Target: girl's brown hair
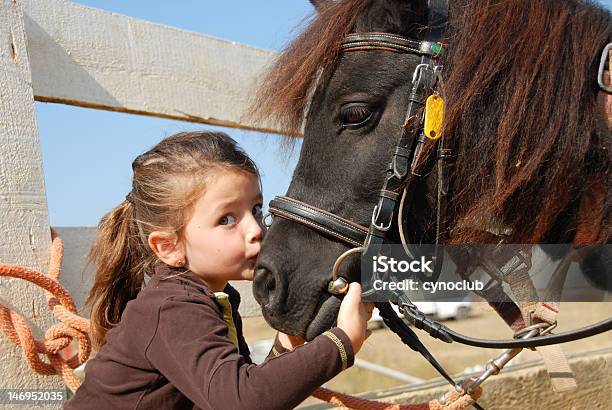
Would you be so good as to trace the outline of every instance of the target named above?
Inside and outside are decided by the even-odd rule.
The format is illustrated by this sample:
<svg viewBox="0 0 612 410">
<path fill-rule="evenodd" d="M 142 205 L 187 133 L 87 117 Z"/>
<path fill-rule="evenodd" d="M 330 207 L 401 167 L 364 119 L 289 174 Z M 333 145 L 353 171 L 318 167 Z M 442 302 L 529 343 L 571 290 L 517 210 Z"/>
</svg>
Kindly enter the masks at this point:
<svg viewBox="0 0 612 410">
<path fill-rule="evenodd" d="M 103 217 L 98 226 L 98 235 L 89 255 L 89 261 L 95 265 L 95 278 L 86 303 L 92 307 L 91 319 L 92 337 L 97 347 L 104 344 L 107 331 L 117 325 L 128 302 L 136 297 L 141 288 L 145 273 L 152 276 L 155 265 L 160 262 L 148 244 L 148 235 L 154 231 L 175 232 L 180 238 L 183 229 L 190 216 L 194 204 L 202 195 L 213 170 L 233 169 L 259 176 L 258 169 L 254 163 L 232 138 L 223 133 L 203 131 L 179 133 L 166 138 L 144 154 L 138 156 L 132 163 L 133 175 L 132 189 L 125 200 Z"/>
</svg>

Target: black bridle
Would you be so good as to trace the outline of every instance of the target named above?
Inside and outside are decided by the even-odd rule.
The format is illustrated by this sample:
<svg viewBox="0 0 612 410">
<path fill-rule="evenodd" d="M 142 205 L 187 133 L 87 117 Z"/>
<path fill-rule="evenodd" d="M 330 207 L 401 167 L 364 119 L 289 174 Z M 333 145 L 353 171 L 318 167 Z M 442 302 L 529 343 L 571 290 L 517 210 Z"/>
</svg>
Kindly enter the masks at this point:
<svg viewBox="0 0 612 410">
<path fill-rule="evenodd" d="M 276 197 L 270 202 L 269 211 L 273 216 L 296 222 L 355 247 L 339 256 L 332 270 L 332 278 L 329 285 L 330 293 L 339 294 L 346 290 L 347 280 L 338 275 L 338 268 L 347 256 L 358 253 L 374 256 L 380 252 L 395 218 L 404 249 L 410 254 L 403 232 L 402 214 L 406 199 L 411 200 L 415 182 L 420 176 L 417 172 L 423 156 L 423 148 L 428 137 L 423 131 L 423 108 L 426 98 L 436 92 L 441 80 L 441 67 L 437 62 L 444 50 L 440 42 L 443 36 L 447 13 L 446 0 L 429 0 L 429 28 L 424 39 L 419 41 L 388 33 L 352 33 L 345 38 L 340 48 L 340 52 L 379 50 L 417 55 L 422 58 L 413 74 L 411 91 L 403 128 L 391 157 L 377 203 L 373 210 L 369 228 L 298 200 L 285 196 Z M 442 324 L 428 318 L 400 291 L 388 293 L 388 301 L 399 304 L 406 317 L 415 327 L 425 330 L 432 336 L 448 343 L 457 342 L 479 347 L 515 349 L 536 347 L 567 342 L 598 334 L 612 329 L 612 319 L 607 320 L 569 332 L 539 336 L 541 329 L 527 327 L 520 335 L 521 339 L 497 340 L 475 339 L 457 333 Z M 448 168 L 452 155 L 451 150 L 444 147 L 444 137 L 436 140 L 436 166 L 438 175 L 436 229 L 436 268 L 431 276 L 420 276 L 421 281 L 434 281 L 438 279 L 442 262 L 442 255 L 437 246 L 440 241 L 441 225 L 445 215 L 448 192 Z M 421 353 L 452 385 L 458 386 L 419 340 L 417 336 L 397 315 L 389 303 L 376 303 L 384 321 L 410 348 Z M 508 296 L 496 309 L 508 317 L 521 317 L 521 311 Z M 490 292 L 501 292 L 500 283 L 498 287 Z"/>
<path fill-rule="evenodd" d="M 441 67 L 436 64 L 436 59 L 442 54 L 443 46 L 439 41 L 444 33 L 439 29 L 445 26 L 447 10 L 447 2 L 431 0 L 430 7 L 429 30 L 424 40 L 418 41 L 387 33 L 354 33 L 347 36 L 340 47 L 341 52 L 377 50 L 412 54 L 421 56 L 421 63 L 416 67 L 413 77 L 413 84 L 403 128 L 389 164 L 377 204 L 374 208 L 369 228 L 300 201 L 284 196 L 274 198 L 269 205 L 270 214 L 304 225 L 321 233 L 335 238 L 356 247 L 339 256 L 333 268 L 329 291 L 338 294 L 346 290 L 347 280 L 337 275 L 338 267 L 348 255 L 361 252 L 376 254 L 380 251 L 391 226 L 400 202 L 402 206 L 408 192 L 410 176 L 416 176 L 415 172 L 426 138 L 422 131 L 422 106 L 438 80 Z M 411 348 L 423 355 L 442 376 L 454 386 L 459 386 L 437 361 L 420 341 L 415 333 L 397 316 L 389 303 L 376 303 L 387 326 L 400 336 L 401 340 Z M 440 151 L 439 160 L 444 162 L 449 156 L 448 151 Z M 438 196 L 438 208 L 445 193 Z M 402 221 L 398 220 L 398 227 L 402 228 Z M 447 186 L 446 182 L 439 187 Z"/>
<path fill-rule="evenodd" d="M 270 203 L 269 210 L 271 214 L 302 224 L 354 246 L 360 247 L 362 253 L 375 255 L 380 251 L 397 214 L 400 234 L 405 250 L 410 253 L 402 231 L 402 215 L 405 199 L 409 197 L 415 181 L 419 176 L 416 171 L 422 157 L 423 147 L 428 137 L 423 131 L 423 109 L 426 98 L 436 91 L 441 79 L 441 66 L 436 63 L 444 49 L 440 42 L 447 17 L 447 1 L 429 1 L 430 11 L 428 30 L 424 40 L 419 41 L 392 34 L 375 32 L 349 34 L 341 44 L 340 52 L 349 52 L 378 50 L 417 55 L 422 58 L 413 73 L 411 93 L 403 127 L 386 172 L 378 201 L 373 211 L 369 228 L 303 202 L 284 196 L 275 197 Z M 440 228 L 446 209 L 446 199 L 448 192 L 448 174 L 447 167 L 452 151 L 443 147 L 443 140 L 436 136 L 437 142 L 438 185 L 437 210 L 436 245 L 439 243 Z M 330 284 L 330 293 L 341 293 L 342 289 L 348 282 L 337 275 L 337 263 Z M 440 271 L 442 254 L 436 249 L 436 268 L 431 276 L 419 275 L 421 281 L 437 281 Z M 341 255 L 337 260 L 342 261 L 347 255 Z"/>
</svg>

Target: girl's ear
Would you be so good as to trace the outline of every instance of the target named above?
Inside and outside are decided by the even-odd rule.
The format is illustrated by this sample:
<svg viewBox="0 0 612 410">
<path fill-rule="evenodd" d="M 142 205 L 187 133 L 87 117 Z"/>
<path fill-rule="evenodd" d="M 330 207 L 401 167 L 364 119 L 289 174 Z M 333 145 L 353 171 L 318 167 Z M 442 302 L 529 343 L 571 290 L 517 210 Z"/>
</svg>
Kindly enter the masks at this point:
<svg viewBox="0 0 612 410">
<path fill-rule="evenodd" d="M 168 265 L 176 267 L 180 267 L 185 265 L 185 255 L 176 233 L 173 233 L 161 231 L 154 231 L 149 234 L 148 243 L 151 248 L 160 260 Z"/>
</svg>

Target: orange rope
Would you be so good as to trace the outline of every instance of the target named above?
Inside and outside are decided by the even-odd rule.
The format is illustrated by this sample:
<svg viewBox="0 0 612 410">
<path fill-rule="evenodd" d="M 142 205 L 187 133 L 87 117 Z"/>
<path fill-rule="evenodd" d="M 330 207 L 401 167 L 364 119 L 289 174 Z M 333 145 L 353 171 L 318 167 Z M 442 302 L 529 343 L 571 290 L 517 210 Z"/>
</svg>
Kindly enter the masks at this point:
<svg viewBox="0 0 612 410">
<path fill-rule="evenodd" d="M 5 276 L 26 280 L 44 289 L 49 309 L 60 322 L 48 329 L 43 340 L 35 339 L 25 319 L 20 315 L 0 304 L 0 330 L 16 345 L 21 347 L 25 358 L 31 369 L 40 375 L 60 375 L 68 387 L 75 392 L 81 384 L 73 370 L 87 360 L 91 352 L 91 345 L 89 336 L 90 324 L 88 319 L 78 316 L 76 307 L 69 293 L 59 282 L 59 277 L 63 252 L 63 243 L 52 228 L 51 258 L 48 275 L 20 266 L 5 264 L 0 264 L 0 277 Z M 318 388 L 311 396 L 338 406 L 344 406 L 352 409 L 381 410 L 462 410 L 474 403 L 480 396 L 482 391 L 479 387 L 471 396 L 452 390 L 445 395 L 444 405 L 437 400 L 422 404 L 405 405 L 377 402 L 336 392 L 323 388 Z M 73 340 L 77 340 L 79 349 L 77 354 L 66 360 L 60 355 L 61 351 L 69 346 Z M 40 354 L 45 354 L 49 362 L 41 361 Z"/>
<path fill-rule="evenodd" d="M 482 394 L 482 389 L 479 385 L 471 395 L 462 392 L 457 392 L 453 387 L 449 392 L 445 394 L 443 403 L 435 399 L 425 403 L 411 404 L 398 404 L 379 402 L 336 392 L 325 388 L 319 388 L 311 395 L 314 397 L 340 407 L 345 407 L 350 409 L 369 410 L 462 410 L 472 405 L 479 399 Z"/>
<path fill-rule="evenodd" d="M 54 230 L 51 230 L 52 238 L 51 257 L 48 275 L 20 266 L 5 264 L 0 264 L 0 277 L 9 277 L 22 279 L 30 282 L 44 289 L 48 306 L 51 311 L 60 322 L 55 324 L 48 329 L 43 340 L 35 339 L 27 322 L 22 316 L 7 307 L 0 305 L 0 329 L 12 343 L 21 347 L 24 356 L 31 369 L 40 375 L 60 375 L 68 387 L 74 392 L 79 387 L 80 382 L 76 377 L 73 370 L 87 360 L 91 351 L 91 345 L 89 337 L 89 320 L 77 315 L 77 309 L 67 290 L 59 282 L 59 277 L 63 251 L 63 243 Z M 72 340 L 77 340 L 79 348 L 78 353 L 69 359 L 64 359 L 59 352 L 70 346 Z M 47 356 L 48 362 L 43 361 L 40 357 L 41 353 Z"/>
</svg>

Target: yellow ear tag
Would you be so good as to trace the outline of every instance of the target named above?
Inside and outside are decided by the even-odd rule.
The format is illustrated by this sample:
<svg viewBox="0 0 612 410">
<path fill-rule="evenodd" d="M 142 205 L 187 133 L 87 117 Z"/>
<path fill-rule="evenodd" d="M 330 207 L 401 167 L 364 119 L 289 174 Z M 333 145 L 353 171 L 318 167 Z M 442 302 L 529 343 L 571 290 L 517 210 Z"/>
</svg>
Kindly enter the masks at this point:
<svg viewBox="0 0 612 410">
<path fill-rule="evenodd" d="M 441 137 L 444 114 L 444 102 L 442 98 L 439 94 L 435 93 L 427 98 L 426 102 L 425 115 L 424 132 L 426 137 L 432 140 L 436 140 Z"/>
</svg>

